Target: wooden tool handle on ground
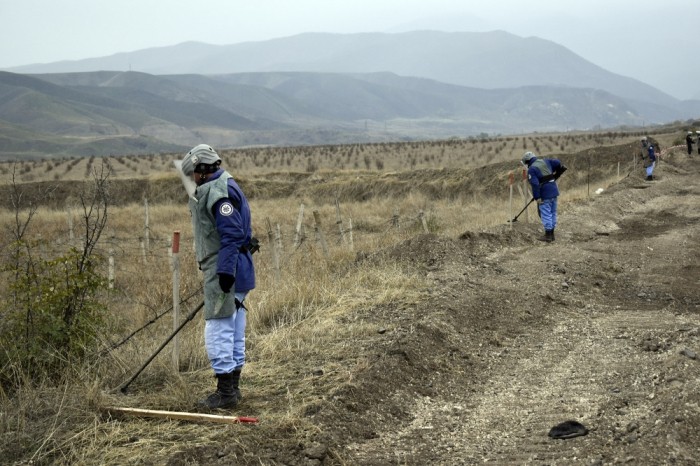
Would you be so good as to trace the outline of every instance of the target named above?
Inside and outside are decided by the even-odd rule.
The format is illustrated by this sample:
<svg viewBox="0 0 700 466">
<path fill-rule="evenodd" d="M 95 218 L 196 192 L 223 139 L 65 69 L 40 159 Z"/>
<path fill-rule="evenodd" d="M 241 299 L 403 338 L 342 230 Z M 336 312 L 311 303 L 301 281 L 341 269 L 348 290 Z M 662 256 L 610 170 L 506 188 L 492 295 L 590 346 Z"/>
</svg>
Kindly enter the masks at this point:
<svg viewBox="0 0 700 466">
<path fill-rule="evenodd" d="M 239 423 L 257 423 L 259 419 L 251 417 L 231 416 L 208 414 L 193 413 L 187 412 L 179 412 L 121 407 L 111 407 L 104 410 L 111 416 L 118 415 L 128 415 L 140 417 L 146 417 L 197 422 L 208 422 L 234 424 Z"/>
</svg>

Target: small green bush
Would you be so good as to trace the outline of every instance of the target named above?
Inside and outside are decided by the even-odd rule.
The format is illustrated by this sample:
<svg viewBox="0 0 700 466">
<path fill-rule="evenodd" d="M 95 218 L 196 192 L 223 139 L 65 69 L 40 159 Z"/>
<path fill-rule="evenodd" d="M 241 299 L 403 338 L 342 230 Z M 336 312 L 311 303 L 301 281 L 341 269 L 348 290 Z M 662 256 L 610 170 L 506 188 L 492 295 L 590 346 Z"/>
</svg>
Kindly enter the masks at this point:
<svg viewBox="0 0 700 466">
<path fill-rule="evenodd" d="M 84 357 L 89 350 L 94 347 L 105 307 L 99 301 L 100 291 L 106 289 L 106 280 L 96 272 L 104 259 L 95 254 L 86 259 L 81 252 L 74 248 L 54 259 L 35 259 L 27 252 L 35 249 L 25 244 L 15 244 L 16 260 L 3 268 L 12 278 L 9 284 L 11 299 L 0 308 L 3 316 L 0 332 L 0 384 L 9 389 L 21 381 L 16 379 L 19 373 L 26 380 L 45 378 L 53 379 L 61 376 L 66 364 Z"/>
</svg>

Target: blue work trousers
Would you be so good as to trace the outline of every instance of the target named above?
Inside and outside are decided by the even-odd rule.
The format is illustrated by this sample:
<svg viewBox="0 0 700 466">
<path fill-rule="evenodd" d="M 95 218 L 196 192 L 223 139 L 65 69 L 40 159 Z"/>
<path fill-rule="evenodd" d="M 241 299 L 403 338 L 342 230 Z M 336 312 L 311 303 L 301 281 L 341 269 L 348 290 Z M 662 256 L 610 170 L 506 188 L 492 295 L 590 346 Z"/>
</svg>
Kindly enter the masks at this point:
<svg viewBox="0 0 700 466">
<path fill-rule="evenodd" d="M 211 366 L 216 374 L 224 374 L 242 368 L 245 362 L 245 340 L 246 318 L 246 309 L 241 306 L 230 316 L 222 318 L 213 318 L 205 321 L 205 346 Z M 247 292 L 236 292 L 235 297 L 239 302 L 244 303 Z"/>
<path fill-rule="evenodd" d="M 655 168 L 655 161 L 652 161 L 646 168 L 646 172 L 647 176 L 652 176 L 654 168 Z"/>
<path fill-rule="evenodd" d="M 538 205 L 541 219 L 542 223 L 544 227 L 545 231 L 551 231 L 555 229 L 557 222 L 557 198 L 552 198 L 548 199 L 542 199 L 542 203 Z"/>
</svg>

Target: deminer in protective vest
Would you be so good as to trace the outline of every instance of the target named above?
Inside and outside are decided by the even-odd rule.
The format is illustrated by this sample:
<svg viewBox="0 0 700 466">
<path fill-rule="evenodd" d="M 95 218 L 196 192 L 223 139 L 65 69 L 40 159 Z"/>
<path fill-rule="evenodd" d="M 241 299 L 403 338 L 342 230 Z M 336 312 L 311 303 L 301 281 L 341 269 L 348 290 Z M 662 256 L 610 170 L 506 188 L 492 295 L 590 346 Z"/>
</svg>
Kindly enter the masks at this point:
<svg viewBox="0 0 700 466">
<path fill-rule="evenodd" d="M 644 157 L 646 176 L 646 181 L 653 181 L 653 173 L 656 163 L 657 158 L 654 147 L 654 144 L 650 142 L 647 147 L 647 153 L 645 159 Z"/>
<path fill-rule="evenodd" d="M 251 214 L 248 202 L 240 187 L 228 172 L 221 168 L 221 160 L 216 151 L 206 144 L 200 144 L 189 151 L 181 162 L 182 174 L 196 183 L 196 189 L 190 195 L 189 206 L 193 228 L 196 259 L 203 274 L 204 290 L 205 345 L 210 364 L 217 380 L 217 389 L 206 398 L 198 402 L 198 407 L 209 410 L 234 408 L 241 399 L 239 384 L 241 373 L 245 363 L 246 296 L 255 286 L 255 273 L 252 253 L 257 249 L 257 241 L 252 237 Z"/>
<path fill-rule="evenodd" d="M 522 156 L 521 163 L 527 167 L 527 174 L 532 190 L 533 198 L 537 201 L 539 213 L 545 232 L 541 240 L 547 242 L 552 242 L 556 239 L 554 234 L 557 223 L 557 199 L 559 195 L 558 187 L 556 181 L 567 169 L 558 159 L 547 159 L 539 158 L 532 152 L 528 151 Z"/>
</svg>

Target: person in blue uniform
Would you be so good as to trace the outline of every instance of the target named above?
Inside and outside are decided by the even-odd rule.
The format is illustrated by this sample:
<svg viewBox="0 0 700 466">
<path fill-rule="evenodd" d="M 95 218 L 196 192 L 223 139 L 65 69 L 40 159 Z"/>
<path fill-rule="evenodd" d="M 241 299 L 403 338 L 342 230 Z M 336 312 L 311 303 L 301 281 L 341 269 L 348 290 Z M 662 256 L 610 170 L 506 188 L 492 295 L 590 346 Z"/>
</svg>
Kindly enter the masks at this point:
<svg viewBox="0 0 700 466">
<path fill-rule="evenodd" d="M 645 166 L 646 170 L 646 176 L 647 174 L 646 181 L 653 181 L 653 171 L 655 167 L 657 158 L 655 152 L 653 143 L 649 143 L 647 147 L 647 158 Z"/>
<path fill-rule="evenodd" d="M 245 363 L 246 297 L 249 291 L 255 288 L 255 273 L 252 255 L 255 244 L 252 233 L 250 208 L 246 197 L 230 173 L 221 168 L 221 158 L 210 145 L 200 144 L 188 152 L 182 161 L 181 169 L 184 175 L 191 178 L 197 186 L 189 201 L 193 227 L 196 259 L 203 274 L 204 286 L 205 334 L 205 346 L 210 363 L 217 381 L 217 389 L 206 398 L 198 402 L 199 407 L 209 410 L 234 408 L 242 398 L 239 386 L 242 369 Z"/>
<path fill-rule="evenodd" d="M 522 156 L 521 163 L 527 167 L 527 174 L 532 190 L 533 197 L 537 202 L 540 216 L 544 229 L 545 233 L 541 240 L 547 242 L 552 242 L 556 239 L 554 234 L 557 223 L 557 200 L 560 193 L 556 181 L 567 169 L 558 159 L 548 158 L 550 159 L 539 158 L 532 152 L 528 151 Z"/>
</svg>

